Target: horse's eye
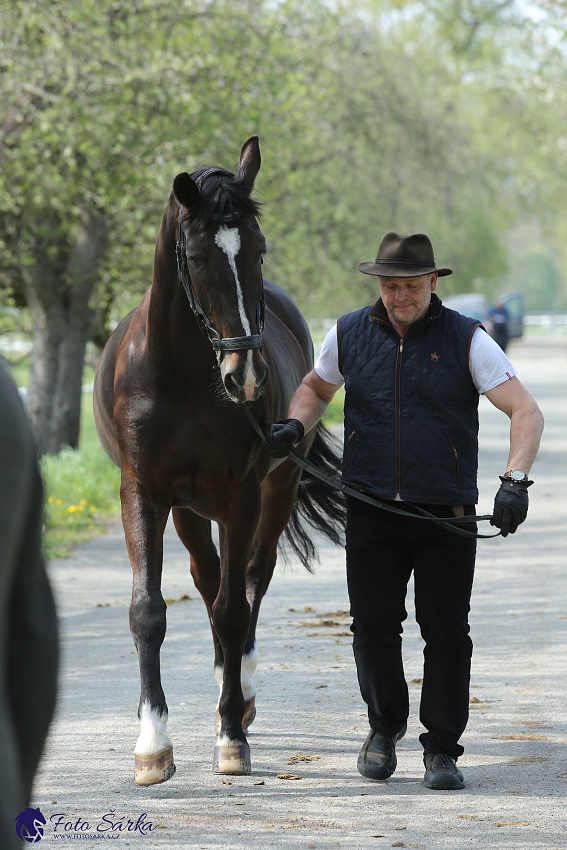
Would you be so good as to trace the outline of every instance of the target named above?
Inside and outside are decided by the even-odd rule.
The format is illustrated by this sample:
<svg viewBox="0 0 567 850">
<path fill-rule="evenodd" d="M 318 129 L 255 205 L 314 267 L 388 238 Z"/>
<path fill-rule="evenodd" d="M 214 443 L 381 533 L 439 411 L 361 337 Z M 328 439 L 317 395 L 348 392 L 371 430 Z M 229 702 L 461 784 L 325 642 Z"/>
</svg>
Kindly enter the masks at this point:
<svg viewBox="0 0 567 850">
<path fill-rule="evenodd" d="M 201 268 L 202 266 L 202 261 L 197 257 L 190 255 L 188 255 L 187 259 L 190 264 L 195 268 Z"/>
<path fill-rule="evenodd" d="M 264 264 L 264 258 L 265 254 L 261 254 L 260 257 L 260 263 L 263 264 Z"/>
</svg>

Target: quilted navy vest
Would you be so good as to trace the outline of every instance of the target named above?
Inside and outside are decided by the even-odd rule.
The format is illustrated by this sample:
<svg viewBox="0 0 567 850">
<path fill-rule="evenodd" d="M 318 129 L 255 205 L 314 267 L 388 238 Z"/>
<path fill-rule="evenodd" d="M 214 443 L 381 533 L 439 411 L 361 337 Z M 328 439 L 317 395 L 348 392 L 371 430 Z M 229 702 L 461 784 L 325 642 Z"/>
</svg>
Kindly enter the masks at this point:
<svg viewBox="0 0 567 850">
<path fill-rule="evenodd" d="M 345 380 L 345 440 L 342 481 L 383 499 L 395 499 L 398 494 L 402 500 L 445 505 L 475 504 L 478 500 L 477 477 L 478 455 L 478 394 L 469 370 L 469 351 L 473 334 L 480 323 L 442 306 L 440 299 L 434 293 L 426 316 L 409 329 L 402 340 L 390 323 L 381 299 L 374 305 L 341 317 L 338 324 L 339 368 Z"/>
</svg>

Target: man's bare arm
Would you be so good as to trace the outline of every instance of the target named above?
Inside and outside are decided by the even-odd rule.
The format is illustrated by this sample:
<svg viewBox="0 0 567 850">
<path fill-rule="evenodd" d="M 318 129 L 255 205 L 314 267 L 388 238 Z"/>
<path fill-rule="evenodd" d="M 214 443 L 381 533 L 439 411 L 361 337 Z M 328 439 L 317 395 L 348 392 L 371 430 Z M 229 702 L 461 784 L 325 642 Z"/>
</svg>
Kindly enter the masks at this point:
<svg viewBox="0 0 567 850">
<path fill-rule="evenodd" d="M 536 456 L 544 426 L 543 416 L 536 402 L 516 376 L 485 393 L 494 406 L 508 415 L 511 421 L 510 428 L 510 451 L 505 472 L 518 468 L 528 473 Z"/>
<path fill-rule="evenodd" d="M 301 420 L 306 433 L 316 425 L 323 416 L 328 406 L 341 384 L 335 385 L 323 380 L 313 368 L 305 377 L 292 398 L 288 410 L 287 417 Z"/>
</svg>

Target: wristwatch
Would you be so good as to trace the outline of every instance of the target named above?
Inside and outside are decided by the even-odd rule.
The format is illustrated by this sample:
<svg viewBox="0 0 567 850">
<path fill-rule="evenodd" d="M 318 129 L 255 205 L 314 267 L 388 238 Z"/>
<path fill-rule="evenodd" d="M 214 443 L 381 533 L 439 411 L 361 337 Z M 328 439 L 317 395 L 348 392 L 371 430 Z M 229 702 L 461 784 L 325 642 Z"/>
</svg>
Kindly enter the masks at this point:
<svg viewBox="0 0 567 850">
<path fill-rule="evenodd" d="M 512 479 L 516 483 L 522 482 L 527 480 L 528 478 L 527 474 L 521 469 L 513 469 L 507 472 L 505 477 Z"/>
</svg>

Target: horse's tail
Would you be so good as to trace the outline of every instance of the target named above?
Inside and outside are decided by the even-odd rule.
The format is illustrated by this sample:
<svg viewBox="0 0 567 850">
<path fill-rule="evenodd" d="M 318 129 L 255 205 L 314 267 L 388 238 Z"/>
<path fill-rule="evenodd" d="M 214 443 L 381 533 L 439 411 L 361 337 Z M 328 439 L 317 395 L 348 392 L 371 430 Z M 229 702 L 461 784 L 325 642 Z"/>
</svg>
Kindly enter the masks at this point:
<svg viewBox="0 0 567 850">
<path fill-rule="evenodd" d="M 346 507 L 343 493 L 325 484 L 308 471 L 304 470 L 301 479 L 295 504 L 284 535 L 284 540 L 306 569 L 312 573 L 312 562 L 318 559 L 317 549 L 309 532 L 309 528 L 322 532 L 332 543 L 343 546 L 346 523 Z M 323 472 L 336 476 L 340 473 L 340 462 L 336 451 L 339 447 L 339 443 L 322 423 L 319 424 L 316 436 L 308 455 L 309 459 Z"/>
</svg>

